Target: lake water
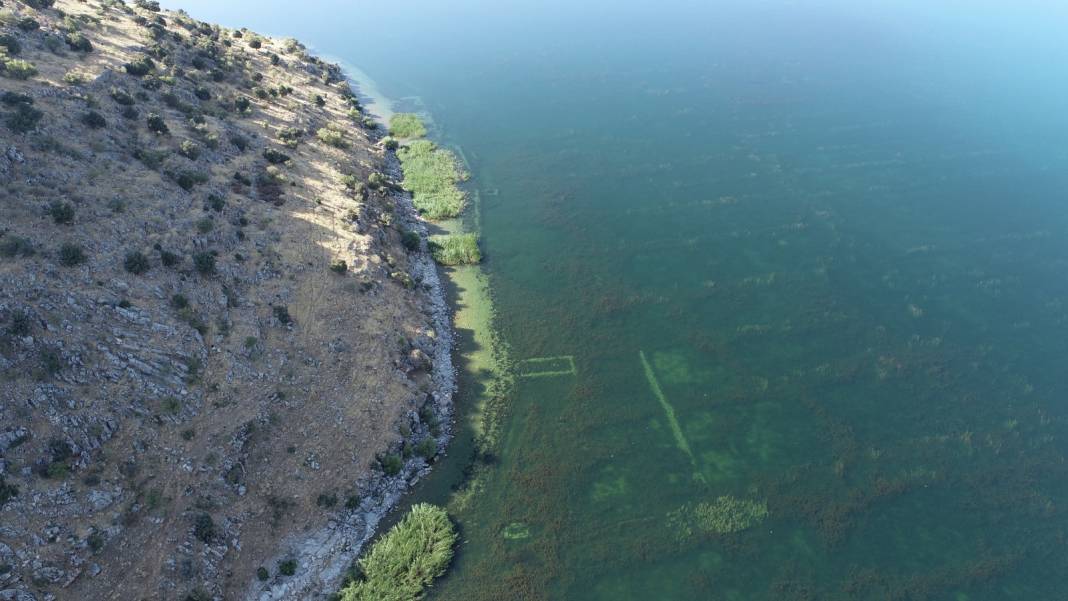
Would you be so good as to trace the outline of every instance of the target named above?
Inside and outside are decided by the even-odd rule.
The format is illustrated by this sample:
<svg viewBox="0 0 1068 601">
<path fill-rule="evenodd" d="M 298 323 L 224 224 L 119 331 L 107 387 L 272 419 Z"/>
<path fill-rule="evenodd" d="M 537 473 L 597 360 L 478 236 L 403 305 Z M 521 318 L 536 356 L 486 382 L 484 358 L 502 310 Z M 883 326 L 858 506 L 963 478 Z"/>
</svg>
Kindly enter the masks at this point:
<svg viewBox="0 0 1068 601">
<path fill-rule="evenodd" d="M 417 496 L 448 505 L 465 540 L 453 568 L 430 595 L 434 600 L 1043 600 L 1064 598 L 1068 585 L 1068 106 L 1066 11 L 1049 3 L 919 2 L 703 2 L 609 3 L 517 2 L 306 3 L 294 14 L 292 2 L 194 2 L 183 3 L 198 18 L 302 39 L 320 52 L 359 66 L 401 105 L 431 113 L 436 140 L 459 147 L 470 164 L 479 212 L 467 217 L 481 232 L 497 333 L 508 358 L 498 444 L 471 470 L 468 433 Z M 468 363 L 460 409 L 470 412 L 492 374 Z M 486 342 L 463 330 L 466 356 L 476 357 Z M 455 293 L 461 298 L 475 275 L 459 272 Z M 477 495 L 452 494 L 466 483 L 477 472 Z"/>
</svg>

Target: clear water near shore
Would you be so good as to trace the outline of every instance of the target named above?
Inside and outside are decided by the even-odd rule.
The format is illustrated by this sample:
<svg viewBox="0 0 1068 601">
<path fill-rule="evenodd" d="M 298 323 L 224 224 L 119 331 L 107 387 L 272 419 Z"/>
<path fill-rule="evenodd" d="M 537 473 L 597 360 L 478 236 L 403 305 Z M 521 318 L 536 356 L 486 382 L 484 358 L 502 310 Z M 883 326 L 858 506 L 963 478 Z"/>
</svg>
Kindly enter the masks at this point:
<svg viewBox="0 0 1068 601">
<path fill-rule="evenodd" d="M 1058 599 L 1068 576 L 1068 369 L 1068 214 L 1064 192 L 1068 187 L 1068 85 L 1060 76 L 1068 48 L 1060 37 L 1065 11 L 1039 3 L 1014 8 L 910 2 L 856 7 L 834 2 L 802 7 L 773 2 L 696 5 L 679 0 L 658 7 L 458 4 L 424 18 L 370 7 L 352 22 L 374 22 L 400 40 L 392 47 L 369 32 L 348 39 L 324 24 L 345 20 L 323 14 L 288 26 L 269 3 L 254 23 L 191 7 L 198 17 L 292 35 L 363 67 L 392 97 L 421 96 L 436 120 L 436 139 L 463 147 L 482 212 L 468 217 L 481 231 L 487 261 L 481 269 L 457 272 L 453 290 L 461 311 L 461 411 L 475 406 L 494 377 L 511 377 L 497 445 L 477 471 L 479 494 L 455 496 L 451 489 L 469 477 L 470 443 L 463 437 L 415 497 L 449 504 L 464 538 L 452 571 L 433 591 L 433 600 L 948 599 L 973 601 Z M 508 360 L 493 361 L 486 322 L 492 321 Z"/>
</svg>

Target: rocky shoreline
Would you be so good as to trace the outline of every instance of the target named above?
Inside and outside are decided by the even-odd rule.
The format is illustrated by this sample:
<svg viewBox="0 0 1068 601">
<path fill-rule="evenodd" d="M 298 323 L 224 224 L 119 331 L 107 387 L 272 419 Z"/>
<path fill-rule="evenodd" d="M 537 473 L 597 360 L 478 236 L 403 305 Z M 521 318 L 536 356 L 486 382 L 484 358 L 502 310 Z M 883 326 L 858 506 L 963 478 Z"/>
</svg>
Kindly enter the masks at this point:
<svg viewBox="0 0 1068 601">
<path fill-rule="evenodd" d="M 289 599 L 326 599 L 339 588 L 348 569 L 359 556 L 364 547 L 377 532 L 378 525 L 412 487 L 432 469 L 432 464 L 420 456 L 412 456 L 394 477 L 378 471 L 357 485 L 362 498 L 358 508 L 344 511 L 319 531 L 282 543 L 276 561 L 288 558 L 295 559 L 298 567 L 293 577 L 269 585 L 252 579 L 245 597 L 246 601 L 279 601 Z M 449 307 L 437 267 L 427 247 L 427 228 L 412 203 L 411 194 L 395 190 L 393 197 L 406 228 L 419 233 L 421 239 L 418 254 L 413 253 L 412 277 L 426 292 L 425 310 L 432 318 L 436 339 L 431 358 L 433 384 L 426 403 L 441 426 L 441 434 L 435 437 L 440 451 L 436 460 L 441 460 L 452 434 L 453 400 L 457 378 L 452 360 L 453 334 Z M 422 420 L 419 412 L 409 412 L 412 434 L 398 445 L 420 443 L 431 435 L 429 425 Z M 395 154 L 389 153 L 386 167 L 388 176 L 397 182 L 403 177 Z"/>
<path fill-rule="evenodd" d="M 339 66 L 327 63 L 298 42 L 214 25 L 144 0 L 133 3 L 5 0 L 0 8 L 0 50 L 19 57 L 0 64 L 0 279 L 13 285 L 0 287 L 0 562 L 0 599 L 63 601 L 71 599 L 312 599 L 330 596 L 383 517 L 428 470 L 450 437 L 455 374 L 451 355 L 454 336 L 442 282 L 427 245 L 427 228 L 400 187 L 401 172 L 380 125 L 365 110 Z"/>
</svg>

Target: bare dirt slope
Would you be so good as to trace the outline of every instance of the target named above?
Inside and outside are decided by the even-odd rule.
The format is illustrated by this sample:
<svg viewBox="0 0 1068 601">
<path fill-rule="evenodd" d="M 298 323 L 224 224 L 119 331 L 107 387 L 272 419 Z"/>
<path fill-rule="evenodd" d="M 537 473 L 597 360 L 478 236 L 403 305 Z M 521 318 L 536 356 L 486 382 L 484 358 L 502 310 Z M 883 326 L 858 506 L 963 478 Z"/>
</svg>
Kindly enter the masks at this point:
<svg viewBox="0 0 1068 601">
<path fill-rule="evenodd" d="M 426 310 L 428 293 L 411 268 L 408 247 L 420 244 L 402 231 L 384 167 L 387 152 L 336 67 L 307 55 L 302 45 L 214 27 L 145 3 L 3 0 L 0 15 L 0 371 L 0 599 L 183 599 L 240 598 L 251 581 L 285 579 L 291 567 L 277 563 L 280 542 L 314 531 L 359 501 L 363 483 L 377 470 L 396 471 L 401 436 L 410 436 L 430 387 L 430 361 L 437 338 Z M 438 447 L 432 440 L 403 454 L 432 456 Z"/>
</svg>

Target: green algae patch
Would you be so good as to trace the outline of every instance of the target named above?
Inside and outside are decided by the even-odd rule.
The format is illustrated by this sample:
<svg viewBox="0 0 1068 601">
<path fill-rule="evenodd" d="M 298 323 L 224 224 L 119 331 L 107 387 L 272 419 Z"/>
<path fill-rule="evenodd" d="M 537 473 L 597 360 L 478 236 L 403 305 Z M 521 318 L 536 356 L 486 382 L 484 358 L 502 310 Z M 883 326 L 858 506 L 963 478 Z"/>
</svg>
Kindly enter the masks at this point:
<svg viewBox="0 0 1068 601">
<path fill-rule="evenodd" d="M 429 237 L 429 247 L 434 260 L 443 266 L 452 266 L 478 264 L 481 260 L 481 254 L 477 235 L 473 233 L 438 235 Z"/>
<path fill-rule="evenodd" d="M 411 139 L 423 137 L 428 133 L 422 120 L 418 115 L 411 113 L 396 113 L 391 117 L 389 128 L 391 135 L 400 138 L 406 138 Z"/>
<path fill-rule="evenodd" d="M 446 571 L 452 559 L 457 536 L 455 528 L 444 509 L 426 503 L 413 506 L 408 515 L 384 535 L 358 563 L 362 578 L 344 587 L 339 595 L 340 601 L 411 601 L 421 599 L 427 587 Z"/>
<path fill-rule="evenodd" d="M 459 188 L 459 184 L 468 178 L 468 174 L 460 165 L 456 157 L 451 151 L 440 148 L 430 141 L 419 139 L 397 150 L 404 177 L 403 187 L 412 193 L 414 207 L 426 218 L 435 221 L 456 217 L 460 215 L 466 203 L 466 194 Z"/>
<path fill-rule="evenodd" d="M 661 380 L 669 386 L 705 385 L 713 378 L 710 371 L 695 368 L 683 353 L 674 351 L 652 353 L 652 364 Z"/>
<path fill-rule="evenodd" d="M 768 515 L 767 502 L 743 499 L 725 495 L 710 501 L 705 501 L 694 504 L 688 504 L 668 514 L 668 522 L 681 538 L 688 538 L 697 533 L 714 534 L 727 534 L 739 532 L 750 528 L 764 521 Z"/>
<path fill-rule="evenodd" d="M 505 527 L 502 531 L 502 537 L 507 540 L 524 540 L 530 538 L 531 534 L 529 526 L 527 524 L 520 522 L 512 522 Z"/>
<path fill-rule="evenodd" d="M 616 469 L 610 468 L 604 471 L 599 479 L 592 484 L 591 499 L 595 502 L 615 502 L 619 499 L 624 497 L 630 492 L 626 477 Z"/>
</svg>

